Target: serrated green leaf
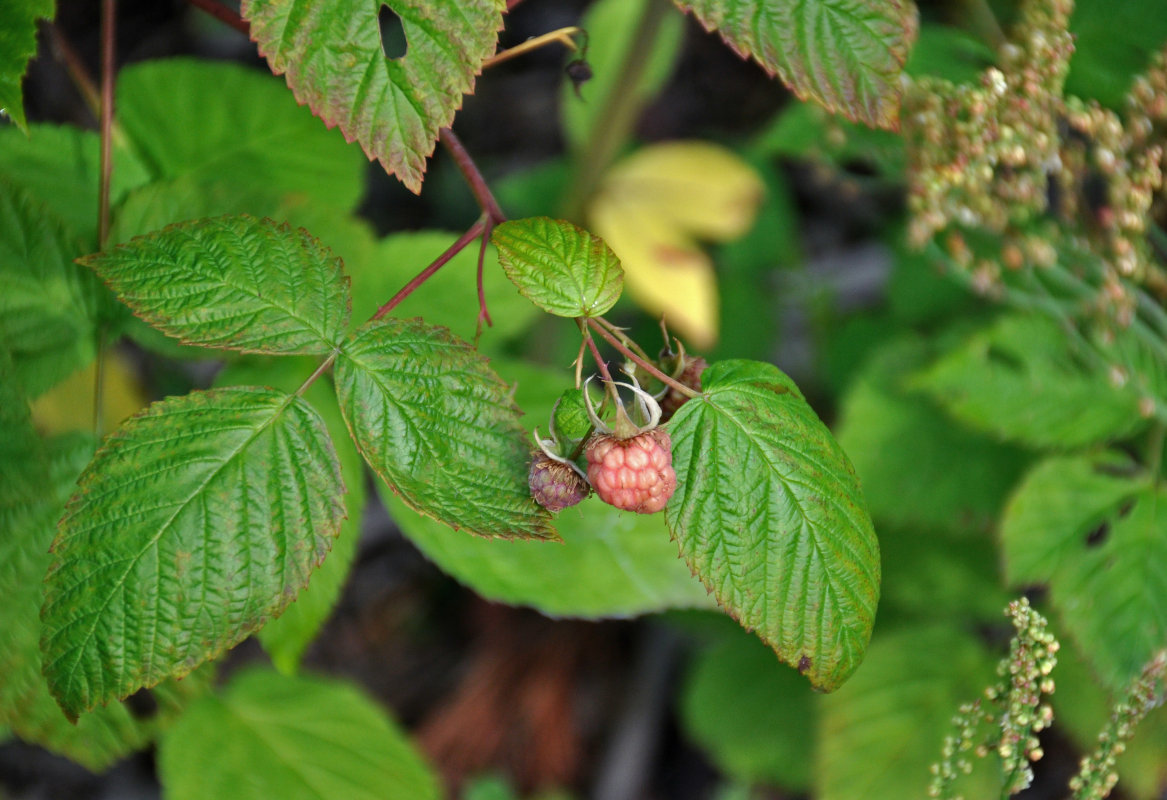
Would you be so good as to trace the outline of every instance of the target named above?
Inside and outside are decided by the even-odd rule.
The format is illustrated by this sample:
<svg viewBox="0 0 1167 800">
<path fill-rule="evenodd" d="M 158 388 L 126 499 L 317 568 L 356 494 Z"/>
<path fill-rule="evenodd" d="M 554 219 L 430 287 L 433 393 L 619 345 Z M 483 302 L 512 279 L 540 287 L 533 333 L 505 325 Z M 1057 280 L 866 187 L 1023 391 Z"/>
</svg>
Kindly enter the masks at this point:
<svg viewBox="0 0 1167 800">
<path fill-rule="evenodd" d="M 100 138 L 97 133 L 67 126 L 31 124 L 27 135 L 13 127 L 0 127 L 0 175 L 42 202 L 86 242 L 90 251 L 97 247 L 98 206 L 100 163 Z M 130 147 L 115 137 L 113 144 L 113 157 L 116 167 L 111 177 L 111 202 L 116 206 L 130 190 L 149 180 L 149 175 Z"/>
<path fill-rule="evenodd" d="M 270 389 L 240 387 L 189 394 L 159 402 L 132 418 L 107 439 L 83 475 L 61 521 L 47 578 L 42 649 L 49 688 L 69 717 L 172 676 L 181 676 L 245 638 L 291 602 L 330 549 L 344 512 L 339 467 L 322 420 L 304 401 Z"/>
<path fill-rule="evenodd" d="M 596 126 L 603 123 L 604 110 L 611 107 L 618 92 L 620 104 L 632 104 L 632 117 L 655 97 L 672 73 L 683 42 L 685 30 L 683 17 L 674 13 L 660 13 L 651 6 L 659 0 L 598 0 L 589 5 L 578 25 L 588 32 L 586 61 L 591 68 L 593 77 L 577 88 L 570 80 L 564 80 L 559 105 L 562 115 L 562 131 L 572 151 L 581 155 L 585 145 L 597 135 Z M 633 39 L 641 29 L 639 23 L 646 13 L 658 17 L 650 52 L 634 86 L 629 80 L 624 60 L 633 49 L 641 50 L 650 45 Z M 565 175 L 556 187 L 560 192 L 569 180 Z M 515 213 L 509 202 L 504 207 Z M 545 202 L 538 207 L 547 208 L 549 203 Z"/>
<path fill-rule="evenodd" d="M 1049 583 L 1051 601 L 1062 623 L 1102 679 L 1112 689 L 1121 689 L 1167 640 L 1167 540 L 1161 533 L 1167 526 L 1167 494 L 1144 473 L 1134 470 L 1128 458 L 1115 452 L 1095 455 L 1051 458 L 1033 470 L 1007 506 L 1001 525 L 1007 572 L 1013 584 Z"/>
<path fill-rule="evenodd" d="M 49 547 L 55 532 L 55 524 L 81 470 L 92 456 L 95 445 L 87 436 L 72 435 L 49 441 L 43 449 L 37 441 L 37 453 L 24 453 L 23 468 L 45 461 L 48 468 L 38 487 L 36 497 L 18 509 L 6 508 L 3 523 L 0 545 L 0 594 L 5 600 L 4 614 L 0 615 L 0 724 L 10 726 L 14 734 L 99 772 L 116 760 L 145 745 L 180 711 L 186 700 L 205 690 L 207 681 L 195 678 L 163 684 L 153 692 L 159 710 L 147 719 L 134 715 L 125 704 L 113 703 L 71 725 L 52 698 L 42 676 L 39 642 L 41 634 L 39 613 L 44 593 L 43 577 L 50 560 Z M 10 447 L 19 434 L 6 420 L 0 439 Z M 12 485 L 6 472 L 2 491 L 7 502 Z"/>
<path fill-rule="evenodd" d="M 560 439 L 560 443 L 565 446 L 582 440 L 591 432 L 592 424 L 587 413 L 583 391 L 573 387 L 564 391 L 557 400 L 553 410 L 552 417 L 555 435 Z"/>
<path fill-rule="evenodd" d="M 801 99 L 812 98 L 831 111 L 875 127 L 897 128 L 901 90 L 900 77 L 918 27 L 915 6 L 906 0 L 684 0 L 674 0 L 683 10 L 692 11 L 707 30 L 718 31 L 724 40 L 743 57 L 752 57 L 771 74 L 777 74 Z"/>
<path fill-rule="evenodd" d="M 1082 446 L 1128 435 L 1147 423 L 1140 413 L 1140 394 L 1129 384 L 1119 387 L 1112 386 L 1107 376 L 1076 354 L 1064 331 L 1053 320 L 1037 315 L 1009 315 L 971 336 L 962 346 L 951 351 L 917 376 L 911 385 L 923 389 L 956 418 L 976 428 L 1029 446 L 1066 448 Z"/>
<path fill-rule="evenodd" d="M 362 322 L 371 317 L 377 309 L 453 243 L 460 234 L 433 230 L 396 233 L 381 239 L 370 257 L 360 262 L 344 262 L 352 279 L 353 317 Z M 478 310 L 476 279 L 477 248 L 469 247 L 462 250 L 395 309 L 394 315 L 405 318 L 423 316 L 429 323 L 449 328 L 454 334 L 470 341 L 476 334 Z M 483 330 L 479 348 L 498 348 L 502 341 L 522 331 L 542 313 L 516 291 L 499 266 L 495 247 L 487 247 L 482 284 L 494 326 Z"/>
<path fill-rule="evenodd" d="M 365 160 L 335 132 L 325 130 L 307 109 L 300 107 L 276 78 L 241 65 L 190 59 L 168 59 L 129 66 L 118 74 L 117 117 L 139 156 L 157 180 L 189 176 L 200 181 L 231 182 L 249 194 L 259 187 L 274 196 L 301 195 L 321 204 L 347 211 L 356 206 L 363 192 Z"/>
<path fill-rule="evenodd" d="M 814 768 L 817 796 L 825 800 L 902 800 L 909 797 L 926 797 L 931 776 L 929 766 L 939 760 L 944 737 L 952 733 L 951 720 L 961 704 L 977 699 L 993 679 L 993 660 L 976 639 L 945 624 L 909 628 L 875 638 L 862 669 L 839 692 L 821 698 L 819 738 Z M 1000 796 L 1000 772 L 986 759 L 972 759 L 975 771 L 956 786 L 960 795 L 971 800 L 984 800 Z"/>
<path fill-rule="evenodd" d="M 499 250 L 500 261 L 507 275 L 525 297 L 548 313 L 571 318 L 600 316 L 608 311 L 619 298 L 623 287 L 623 270 L 617 257 L 602 239 L 568 222 L 541 217 L 507 221 L 493 230 L 492 241 Z"/>
<path fill-rule="evenodd" d="M 343 345 L 335 369 L 337 392 L 346 422 L 362 454 L 374 471 L 412 508 L 455 528 L 486 537 L 557 539 L 546 512 L 533 501 L 527 482 L 528 443 L 518 422 L 519 412 L 507 395 L 507 388 L 472 348 L 446 331 L 415 320 L 404 321 L 387 318 L 365 324 Z"/>
<path fill-rule="evenodd" d="M 6 114 L 23 131 L 27 134 L 28 129 L 24 110 L 22 84 L 29 60 L 37 54 L 37 22 L 41 19 L 51 20 L 55 14 L 55 0 L 9 0 L 0 11 L 0 114 Z"/>
<path fill-rule="evenodd" d="M 686 733 L 711 754 L 718 767 L 736 780 L 774 785 L 806 793 L 811 787 L 812 752 L 817 732 L 817 717 L 814 693 L 797 672 L 779 663 L 772 652 L 763 643 L 739 630 L 700 653 L 686 678 L 681 695 L 681 719 Z"/>
<path fill-rule="evenodd" d="M 530 540 L 488 540 L 456 534 L 444 525 L 413 512 L 379 483 L 380 495 L 402 532 L 438 567 L 485 598 L 514 605 L 531 606 L 549 615 L 587 618 L 624 617 L 676 608 L 713 608 L 709 594 L 679 558 L 659 515 L 639 515 L 622 512 L 593 498 L 556 516 L 555 525 L 564 541 L 556 547 Z M 498 372 L 515 387 L 516 399 L 531 420 L 548 419 L 563 377 L 546 369 L 512 361 L 497 363 Z"/>
<path fill-rule="evenodd" d="M 30 397 L 35 397 L 92 359 L 95 355 L 98 299 L 103 290 L 93 276 L 72 261 L 81 251 L 80 242 L 46 209 L 25 192 L 0 179 L 0 276 L 4 287 L 0 295 L 0 348 L 12 353 L 16 378 Z"/>
<path fill-rule="evenodd" d="M 306 6 L 291 0 L 242 0 L 242 14 L 249 20 L 252 37 L 275 74 L 284 74 L 296 98 L 330 126 L 338 125 L 348 141 L 358 140 L 370 159 L 377 159 L 413 192 L 420 192 L 427 156 L 433 152 L 440 128 L 449 125 L 484 61 L 494 53 L 505 0 L 442 0 L 435 2 L 392 0 L 384 3 L 361 0 L 322 0 Z M 385 4 L 401 19 L 408 50 L 402 58 L 386 59 L 381 43 L 378 13 Z"/>
<path fill-rule="evenodd" d="M 858 472 L 873 517 L 879 522 L 905 528 L 922 528 L 963 533 L 987 532 L 994 523 L 1008 495 L 1028 463 L 1025 452 L 967 429 L 945 415 L 925 397 L 908 393 L 903 385 L 908 374 L 927 362 L 932 348 L 915 337 L 897 339 L 882 346 L 859 375 L 855 376 L 842 400 L 836 436 Z M 998 614 L 1003 602 L 992 613 Z"/>
<path fill-rule="evenodd" d="M 313 572 L 309 583 L 276 619 L 269 622 L 258 632 L 257 637 L 277 668 L 288 675 L 297 672 L 304 653 L 332 612 L 348 578 L 357 549 L 366 496 L 363 463 L 348 434 L 333 390 L 326 380 L 320 379 L 311 385 L 303 396 L 321 416 L 326 425 L 336 450 L 343 480 L 348 491 L 345 497 L 346 516 L 333 547 L 322 565 Z M 291 393 L 296 391 L 317 364 L 310 358 L 248 358 L 226 368 L 216 376 L 216 385 L 263 385 Z"/>
<path fill-rule="evenodd" d="M 253 667 L 235 676 L 221 696 L 208 696 L 192 707 L 162 740 L 159 755 L 159 774 L 170 800 L 203 800 L 212 796 L 240 800 L 318 800 L 322 798 L 438 800 L 442 795 L 435 775 L 403 733 L 371 699 L 353 686 L 324 678 L 292 677 Z"/>
<path fill-rule="evenodd" d="M 839 687 L 860 664 L 871 634 L 879 592 L 880 563 L 878 545 L 853 468 L 840 447 L 788 377 L 772 365 L 740 360 L 715 363 L 702 374 L 703 396 L 685 403 L 669 425 L 678 489 L 665 508 L 666 519 L 686 561 L 727 610 L 774 649 L 782 661 L 800 669 L 819 690 L 830 691 Z"/>
<path fill-rule="evenodd" d="M 326 354 L 334 349 L 347 328 L 350 302 L 339 259 L 306 231 L 247 214 L 179 223 L 81 260 L 95 271 L 136 314 L 161 331 L 188 344 L 267 354 Z"/>
</svg>

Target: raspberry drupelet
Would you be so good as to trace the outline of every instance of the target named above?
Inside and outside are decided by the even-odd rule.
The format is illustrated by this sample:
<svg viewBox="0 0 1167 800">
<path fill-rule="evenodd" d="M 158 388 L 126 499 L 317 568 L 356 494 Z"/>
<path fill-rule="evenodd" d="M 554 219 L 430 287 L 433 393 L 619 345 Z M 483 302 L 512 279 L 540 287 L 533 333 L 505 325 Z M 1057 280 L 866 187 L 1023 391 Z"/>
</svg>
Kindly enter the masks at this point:
<svg viewBox="0 0 1167 800">
<path fill-rule="evenodd" d="M 594 437 L 586 451 L 588 480 L 602 501 L 621 509 L 646 514 L 655 513 L 663 509 L 676 487 L 676 475 L 672 466 L 671 441 L 667 432 L 659 428 L 654 428 L 623 440 L 611 434 L 601 434 Z"/>
</svg>

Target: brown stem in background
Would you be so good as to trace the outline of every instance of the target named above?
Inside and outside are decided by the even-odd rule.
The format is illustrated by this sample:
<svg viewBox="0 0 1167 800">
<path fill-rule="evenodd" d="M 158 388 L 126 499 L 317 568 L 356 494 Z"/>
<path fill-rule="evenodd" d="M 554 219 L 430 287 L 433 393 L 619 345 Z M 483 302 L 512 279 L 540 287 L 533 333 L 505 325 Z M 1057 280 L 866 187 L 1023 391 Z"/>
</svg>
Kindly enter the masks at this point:
<svg viewBox="0 0 1167 800">
<path fill-rule="evenodd" d="M 45 24 L 56 57 L 62 62 L 74 85 L 80 93 L 84 103 L 93 115 L 94 119 L 99 121 L 101 117 L 101 98 L 99 90 L 91 78 L 76 51 L 63 35 L 58 27 L 54 24 Z"/>
<path fill-rule="evenodd" d="M 214 0 L 186 0 L 189 4 L 198 8 L 245 35 L 250 36 L 249 24 L 235 11 Z"/>
<path fill-rule="evenodd" d="M 115 59 L 116 38 L 115 34 L 116 0 L 103 0 L 101 16 L 102 49 L 101 58 L 100 137 L 99 227 L 99 248 L 104 249 L 109 232 L 110 216 L 110 187 L 112 172 L 112 141 L 111 136 L 113 119 Z"/>
<path fill-rule="evenodd" d="M 483 235 L 487 228 L 487 220 L 481 218 L 433 262 L 412 279 L 392 298 L 378 309 L 371 319 L 376 320 L 381 319 L 389 313 L 415 290 L 477 237 Z"/>
<path fill-rule="evenodd" d="M 460 140 L 450 128 L 441 128 L 439 137 L 441 142 L 454 159 L 480 206 L 487 215 L 492 225 L 496 225 L 506 221 L 506 216 L 497 203 L 480 171 Z"/>
</svg>

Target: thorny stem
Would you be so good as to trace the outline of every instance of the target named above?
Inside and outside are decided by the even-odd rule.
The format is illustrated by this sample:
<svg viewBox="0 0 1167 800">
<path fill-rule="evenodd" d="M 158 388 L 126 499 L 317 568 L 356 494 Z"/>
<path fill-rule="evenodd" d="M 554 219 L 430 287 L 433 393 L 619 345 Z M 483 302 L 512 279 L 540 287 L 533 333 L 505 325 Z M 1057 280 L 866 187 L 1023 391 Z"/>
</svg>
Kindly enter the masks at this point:
<svg viewBox="0 0 1167 800">
<path fill-rule="evenodd" d="M 605 362 L 601 356 L 596 345 L 587 328 L 585 323 L 582 319 L 577 318 L 577 323 L 579 326 L 585 343 L 590 350 L 599 370 L 607 390 L 614 392 L 613 380 Z"/>
<path fill-rule="evenodd" d="M 670 5 L 664 0 L 649 0 L 634 31 L 628 40 L 628 48 L 614 73 L 620 76 L 619 82 L 613 85 L 608 95 L 599 99 L 602 107 L 589 132 L 584 152 L 577 154 L 573 161 L 573 173 L 563 207 L 563 215 L 570 220 L 580 222 L 586 206 L 596 191 L 600 178 L 625 142 L 633 129 L 642 99 L 635 90 L 647 66 L 656 43 L 661 22 L 670 11 Z"/>
<path fill-rule="evenodd" d="M 646 359 L 639 356 L 621 342 L 594 319 L 588 318 L 587 325 L 598 333 L 615 348 L 631 360 L 663 383 L 680 392 L 688 398 L 699 398 L 701 394 L 670 377 L 660 370 Z"/>
<path fill-rule="evenodd" d="M 440 133 L 440 140 L 454 159 L 480 206 L 487 215 L 492 226 L 506 221 L 506 216 L 499 206 L 477 166 L 459 139 L 450 128 L 441 128 Z"/>
<path fill-rule="evenodd" d="M 249 24 L 235 11 L 214 0 L 186 0 L 192 5 L 200 9 L 247 36 L 250 36 Z"/>
<path fill-rule="evenodd" d="M 412 279 L 387 302 L 378 309 L 371 319 L 376 320 L 381 319 L 389 313 L 458 253 L 477 237 L 484 234 L 487 227 L 487 222 L 485 218 L 481 218 L 433 262 Z"/>
<path fill-rule="evenodd" d="M 575 51 L 579 49 L 572 36 L 582 33 L 583 29 L 576 26 L 570 26 L 562 28 L 531 38 L 516 46 L 499 52 L 489 58 L 483 63 L 482 68 L 486 69 L 544 46 L 557 42 L 561 43 L 570 50 Z"/>
</svg>

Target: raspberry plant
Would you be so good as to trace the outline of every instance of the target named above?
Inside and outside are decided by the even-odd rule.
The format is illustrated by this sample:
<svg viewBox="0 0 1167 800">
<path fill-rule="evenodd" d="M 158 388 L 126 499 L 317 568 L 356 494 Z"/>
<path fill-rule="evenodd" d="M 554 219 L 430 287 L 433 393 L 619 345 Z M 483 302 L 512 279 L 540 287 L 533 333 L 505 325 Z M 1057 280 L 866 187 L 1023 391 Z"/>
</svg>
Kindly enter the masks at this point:
<svg viewBox="0 0 1167 800">
<path fill-rule="evenodd" d="M 793 156 L 842 179 L 857 156 L 909 200 L 900 263 L 943 272 L 956 284 L 1015 309 L 981 324 L 981 309 L 952 324 L 934 283 L 895 336 L 861 345 L 866 365 L 845 376 L 836 440 L 792 378 L 752 352 L 710 352 L 709 271 L 698 243 L 745 235 L 760 197 L 782 181 L 705 142 L 648 147 L 617 163 L 636 114 L 659 87 L 683 16 L 660 0 L 600 0 L 590 33 L 572 27 L 496 53 L 515 0 L 243 0 L 238 13 L 211 0 L 190 1 L 247 35 L 278 81 L 232 65 L 174 58 L 113 69 L 115 0 L 103 0 L 103 74 L 94 82 L 57 28 L 45 28 L 99 122 L 99 133 L 27 122 L 20 81 L 52 2 L 16 0 L 0 12 L 0 105 L 13 123 L 0 131 L 0 589 L 10 601 L 0 628 L 0 725 L 96 771 L 155 740 L 168 796 L 439 797 L 439 781 L 401 729 L 361 692 L 333 679 L 299 674 L 300 660 L 338 598 L 356 553 L 368 469 L 394 522 L 440 568 L 490 599 L 588 619 L 718 607 L 739 625 L 717 629 L 682 688 L 684 726 L 730 777 L 838 798 L 953 794 L 967 771 L 973 794 L 1009 796 L 1028 785 L 1050 719 L 1054 638 L 1025 598 L 1009 606 L 1017 632 L 996 684 L 980 702 L 966 702 L 986 680 L 987 647 L 965 631 L 988 624 L 1004 595 L 987 530 L 999 529 L 1006 588 L 1045 586 L 1056 623 L 1106 689 L 1127 692 L 1071 789 L 1100 798 L 1115 784 L 1117 756 L 1162 694 L 1167 562 L 1159 505 L 1167 366 L 1162 219 L 1167 49 L 1145 63 L 1119 110 L 1071 94 L 1072 10 L 1069 0 L 1025 0 L 1006 34 L 983 2 L 969 23 L 993 48 L 920 26 L 917 9 L 902 0 L 676 0 L 676 6 L 802 98 L 743 149 L 755 165 Z M 561 203 L 511 220 L 453 127 L 464 96 L 497 64 L 550 42 L 572 49 L 571 77 L 595 76 L 596 104 L 568 103 L 565 134 L 574 159 Z M 159 399 L 103 432 L 102 391 L 71 431 L 47 431 L 38 410 L 75 370 L 92 365 L 100 387 L 117 339 L 155 357 L 223 361 L 213 385 Z M 354 216 L 365 157 L 417 194 L 439 142 L 464 180 L 480 215 L 462 234 L 399 234 L 379 240 Z M 618 326 L 625 289 L 654 312 L 669 302 L 674 275 L 679 294 L 699 296 L 658 339 Z M 567 331 L 575 361 L 553 368 L 515 355 L 532 328 Z M 216 663 L 254 633 L 277 668 L 249 667 L 215 688 Z M 922 56 L 956 43 L 981 59 L 974 69 L 908 63 L 918 38 Z M 383 4 L 399 18 L 409 45 L 404 56 L 386 56 L 379 22 Z M 977 774 L 965 755 L 999 753 L 1002 775 Z M 724 179 L 715 191 L 687 172 L 694 156 Z M 766 252 L 789 218 L 755 228 Z M 872 641 L 884 570 L 886 629 Z M 755 290 L 726 280 L 727 304 Z M 925 766 L 897 776 L 903 751 Z M 1069 697 L 1098 696 L 1089 677 Z M 954 735 L 945 716 L 961 702 Z"/>
</svg>

